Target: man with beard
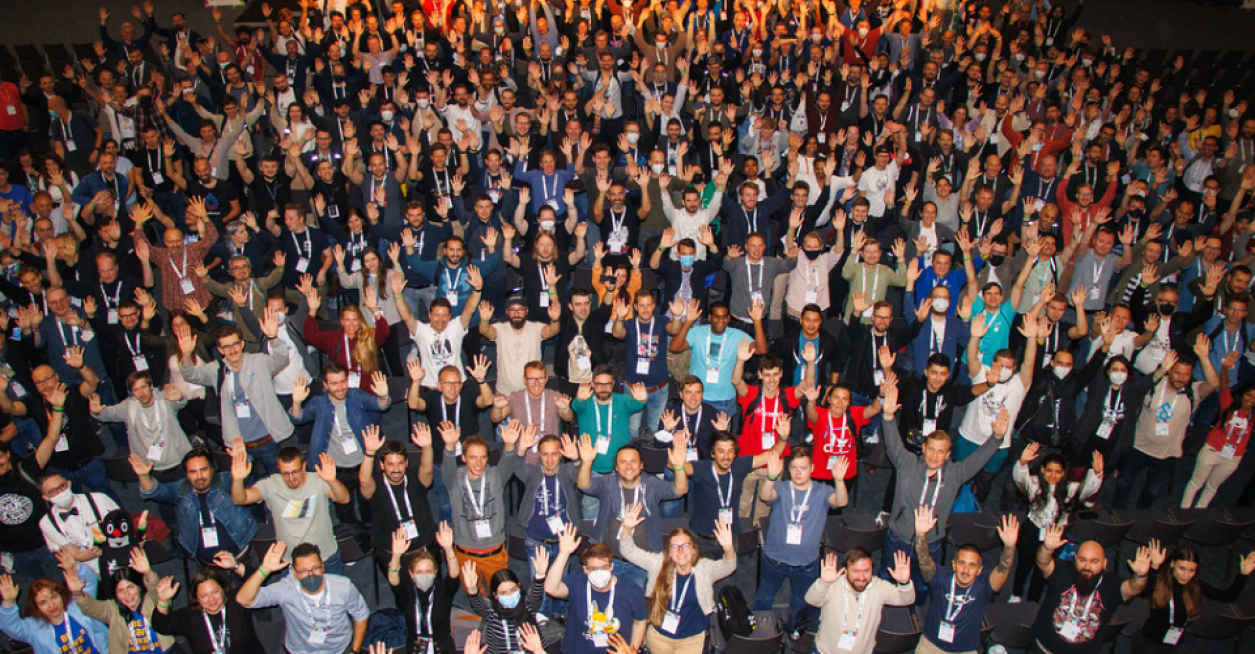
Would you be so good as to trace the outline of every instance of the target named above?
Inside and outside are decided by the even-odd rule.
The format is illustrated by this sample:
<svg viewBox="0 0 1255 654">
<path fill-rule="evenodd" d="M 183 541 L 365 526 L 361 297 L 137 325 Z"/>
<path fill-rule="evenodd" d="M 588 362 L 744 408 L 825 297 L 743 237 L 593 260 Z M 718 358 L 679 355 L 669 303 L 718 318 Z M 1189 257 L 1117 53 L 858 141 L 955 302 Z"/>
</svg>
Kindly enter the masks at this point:
<svg viewBox="0 0 1255 654">
<path fill-rule="evenodd" d="M 236 506 L 232 501 L 229 489 L 230 479 L 229 473 L 216 471 L 209 451 L 202 449 L 194 449 L 183 456 L 182 465 L 187 484 L 171 482 L 164 483 L 152 476 L 153 464 L 137 454 L 130 455 L 130 463 L 139 479 L 140 494 L 143 499 L 176 505 L 177 519 L 177 539 L 181 547 L 204 566 L 210 566 L 221 560 L 230 560 L 226 555 L 237 559 L 244 558 L 259 527 L 252 514 L 246 507 Z"/>
<path fill-rule="evenodd" d="M 1102 545 L 1093 541 L 1083 542 L 1075 553 L 1074 567 L 1057 564 L 1053 554 L 1067 542 L 1063 539 L 1064 525 L 1056 525 L 1049 529 L 1036 556 L 1036 563 L 1047 583 L 1047 589 L 1032 629 L 1034 642 L 1029 651 L 1035 654 L 1093 654 L 1100 651 L 1106 640 L 1106 628 L 1119 607 L 1142 593 L 1147 583 L 1153 552 L 1152 547 L 1139 547 L 1135 560 L 1128 562 L 1134 576 L 1121 582 L 1117 575 L 1106 576 L 1107 561 Z"/>
<path fill-rule="evenodd" d="M 771 449 L 755 455 L 738 456 L 737 438 L 731 433 L 721 428 L 712 433 L 708 457 L 698 461 L 689 460 L 685 465 L 690 485 L 692 511 L 691 528 L 698 538 L 697 545 L 702 554 L 710 558 L 722 558 L 723 551 L 716 538 L 717 524 L 726 524 L 734 534 L 744 530 L 738 520 L 737 509 L 745 478 L 751 470 L 764 467 L 772 455 L 779 456 L 784 452 L 785 440 L 781 439 Z"/>
<path fill-rule="evenodd" d="M 436 526 L 431 514 L 427 493 L 434 480 L 434 453 L 430 430 L 426 424 L 419 423 L 414 426 L 413 442 L 421 449 L 420 462 L 414 475 L 409 475 L 410 467 L 406 445 L 400 441 L 383 439 L 378 426 L 367 428 L 364 432 L 364 457 L 360 467 L 358 481 L 361 495 L 370 505 L 372 542 L 376 564 L 383 568 L 391 558 L 392 535 L 403 528 L 411 551 L 429 548 L 434 541 Z M 413 487 L 408 484 L 411 477 L 417 482 Z"/>
<path fill-rule="evenodd" d="M 986 608 L 1005 583 L 1014 560 L 1020 523 L 1014 515 L 1005 515 L 997 530 L 1003 545 L 996 568 L 988 574 L 984 574 L 980 548 L 972 544 L 963 544 L 956 552 L 950 566 L 937 566 L 928 551 L 927 536 L 936 522 L 931 508 L 921 507 L 916 510 L 915 527 L 916 552 L 924 580 L 929 583 L 930 602 L 923 629 L 924 641 L 917 650 L 917 654 L 939 654 L 945 652 L 975 652 L 979 650 L 982 623 Z"/>
<path fill-rule="evenodd" d="M 508 324 L 500 327 L 492 323 L 493 307 L 486 303 L 480 303 L 480 335 L 497 344 L 498 393 L 509 394 L 524 388 L 524 366 L 531 361 L 542 360 L 541 345 L 543 341 L 559 334 L 561 330 L 561 304 L 555 301 L 548 308 L 549 323 L 545 324 L 527 321 L 528 311 L 527 300 L 521 293 L 516 293 L 507 298 L 507 310 Z"/>
<path fill-rule="evenodd" d="M 186 243 L 184 235 L 179 229 L 167 228 L 162 233 L 162 247 L 151 246 L 144 232 L 144 225 L 153 215 L 152 208 L 136 205 L 131 213 L 136 225 L 132 236 L 136 244 L 136 255 L 153 263 L 160 272 L 161 283 L 160 306 L 167 311 L 183 309 L 185 298 L 190 297 L 202 307 L 207 306 L 212 297 L 195 273 L 196 264 L 204 261 L 209 251 L 218 240 L 218 229 L 209 218 L 205 203 L 201 198 L 191 198 L 187 211 L 189 225 L 196 224 L 200 239 L 192 243 Z"/>
</svg>

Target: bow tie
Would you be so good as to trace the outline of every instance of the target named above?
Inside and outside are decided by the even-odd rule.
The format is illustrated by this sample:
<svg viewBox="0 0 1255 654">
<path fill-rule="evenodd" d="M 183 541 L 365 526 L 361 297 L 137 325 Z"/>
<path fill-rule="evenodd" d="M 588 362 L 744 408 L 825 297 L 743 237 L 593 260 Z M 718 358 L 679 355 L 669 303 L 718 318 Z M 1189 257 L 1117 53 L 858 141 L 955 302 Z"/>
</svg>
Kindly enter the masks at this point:
<svg viewBox="0 0 1255 654">
<path fill-rule="evenodd" d="M 76 516 L 80 514 L 76 506 L 67 511 L 63 511 L 59 512 L 60 520 L 64 521 L 71 516 Z"/>
</svg>

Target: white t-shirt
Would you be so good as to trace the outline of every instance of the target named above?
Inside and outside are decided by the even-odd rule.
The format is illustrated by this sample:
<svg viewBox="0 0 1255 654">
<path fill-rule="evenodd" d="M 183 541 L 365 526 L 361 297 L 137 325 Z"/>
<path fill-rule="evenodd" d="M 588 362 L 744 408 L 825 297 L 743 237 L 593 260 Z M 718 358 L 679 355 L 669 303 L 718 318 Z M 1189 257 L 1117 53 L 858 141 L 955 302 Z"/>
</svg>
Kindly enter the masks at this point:
<svg viewBox="0 0 1255 654">
<path fill-rule="evenodd" d="M 865 170 L 862 175 L 859 182 L 859 190 L 864 193 L 870 204 L 869 215 L 879 217 L 884 215 L 886 208 L 884 198 L 886 191 L 895 185 L 899 174 L 899 170 L 895 162 L 890 162 L 884 170 L 878 170 L 874 166 Z"/>
<path fill-rule="evenodd" d="M 1150 342 L 1143 348 L 1134 361 L 1135 368 L 1140 372 L 1148 375 L 1154 373 L 1162 363 L 1167 353 L 1171 348 L 1169 333 L 1170 319 L 1162 318 L 1156 331 Z"/>
<path fill-rule="evenodd" d="M 1018 372 L 1009 381 L 997 384 L 970 404 L 960 426 L 960 435 L 965 439 L 978 445 L 984 444 L 993 434 L 993 426 L 1001 409 L 1006 408 L 1010 414 L 1010 420 L 1013 426 L 1027 391 Z M 989 370 L 989 366 L 983 366 L 976 380 L 985 380 Z M 1011 429 L 1000 449 L 1008 448 L 1010 444 Z"/>
<path fill-rule="evenodd" d="M 495 340 L 497 347 L 497 392 L 508 395 L 524 388 L 524 367 L 528 362 L 542 359 L 541 353 L 542 333 L 545 323 L 527 321 L 520 333 L 516 332 L 507 321 L 496 325 L 497 336 Z"/>
<path fill-rule="evenodd" d="M 443 332 L 436 332 L 429 323 L 418 322 L 415 331 L 410 335 L 418 347 L 419 355 L 425 374 L 422 384 L 425 388 L 437 389 L 440 370 L 448 364 L 457 367 L 464 382 L 466 375 L 462 365 L 462 343 L 467 331 L 459 319 L 450 320 Z"/>
</svg>

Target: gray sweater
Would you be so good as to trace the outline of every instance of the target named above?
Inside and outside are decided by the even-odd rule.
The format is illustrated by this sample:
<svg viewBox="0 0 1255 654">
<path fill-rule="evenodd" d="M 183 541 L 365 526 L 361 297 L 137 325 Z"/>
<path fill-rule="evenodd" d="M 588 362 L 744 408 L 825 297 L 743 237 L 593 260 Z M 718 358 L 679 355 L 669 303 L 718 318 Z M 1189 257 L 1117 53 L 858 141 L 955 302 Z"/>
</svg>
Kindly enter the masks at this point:
<svg viewBox="0 0 1255 654">
<path fill-rule="evenodd" d="M 448 491 L 452 512 L 452 525 L 455 541 L 460 547 L 469 550 L 483 550 L 495 548 L 503 544 L 506 536 L 506 509 L 504 501 L 504 481 L 513 475 L 517 457 L 514 452 L 504 452 L 498 467 L 487 466 L 480 480 L 469 482 L 469 486 L 473 491 L 474 499 L 467 494 L 468 482 L 466 467 L 458 468 L 458 457 L 446 450 L 441 463 L 440 475 Z M 488 521 L 490 529 L 488 536 L 480 538 L 477 534 L 474 522 L 480 518 Z M 477 510 L 475 505 L 476 501 L 481 503 Z M 481 481 L 483 492 L 481 496 Z"/>
<path fill-rule="evenodd" d="M 255 410 L 274 440 L 280 442 L 290 437 L 294 429 L 287 413 L 279 402 L 273 383 L 273 378 L 286 367 L 289 359 L 289 348 L 280 340 L 268 340 L 262 345 L 269 353 L 244 353 L 239 376 L 250 405 Z M 219 366 L 226 363 L 216 361 L 196 366 L 182 366 L 181 373 L 188 382 L 216 389 L 219 396 L 223 434 L 230 435 L 241 434 L 231 396 L 222 391 L 226 381 L 219 385 Z"/>
<path fill-rule="evenodd" d="M 890 531 L 900 539 L 910 542 L 915 534 L 914 513 L 925 490 L 924 485 L 929 474 L 923 456 L 913 454 L 903 448 L 898 426 L 893 418 L 886 416 L 883 422 L 884 436 L 887 453 L 897 473 L 894 504 L 890 524 Z M 936 542 L 944 536 L 950 511 L 961 487 L 986 465 L 1002 443 L 1002 438 L 990 438 L 965 460 L 957 462 L 948 459 L 940 470 L 941 483 L 939 489 L 934 482 L 929 482 L 929 492 L 926 501 L 934 506 L 937 523 L 928 535 L 928 542 Z M 936 501 L 931 500 L 935 491 Z"/>
</svg>

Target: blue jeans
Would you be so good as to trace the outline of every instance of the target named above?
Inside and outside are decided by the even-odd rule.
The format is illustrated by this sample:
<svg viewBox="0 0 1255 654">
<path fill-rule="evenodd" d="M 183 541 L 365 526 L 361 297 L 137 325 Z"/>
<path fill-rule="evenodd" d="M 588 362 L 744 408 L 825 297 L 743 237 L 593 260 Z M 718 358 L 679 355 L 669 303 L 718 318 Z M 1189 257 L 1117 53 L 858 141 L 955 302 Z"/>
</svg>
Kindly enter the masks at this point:
<svg viewBox="0 0 1255 654">
<path fill-rule="evenodd" d="M 882 550 L 882 560 L 878 576 L 892 583 L 896 583 L 889 574 L 894 566 L 894 557 L 897 552 L 903 552 L 910 558 L 911 577 L 916 593 L 915 606 L 922 606 L 928 597 L 928 584 L 924 581 L 919 568 L 919 562 L 916 556 L 913 543 L 904 541 L 898 537 L 890 530 L 886 532 L 885 540 Z M 928 545 L 929 555 L 934 562 L 942 561 L 942 544 L 939 540 Z"/>
<path fill-rule="evenodd" d="M 583 516 L 585 521 L 592 522 L 597 519 L 600 505 L 600 501 L 598 497 L 590 494 L 582 494 L 581 507 Z M 606 473 L 590 472 L 591 480 L 606 474 L 614 474 L 612 473 Z"/>
<path fill-rule="evenodd" d="M 865 443 L 879 434 L 882 421 L 879 413 L 869 420 L 868 424 L 858 431 L 861 438 Z M 867 396 L 857 393 L 851 393 L 851 402 L 853 406 L 867 406 L 872 404 L 876 398 Z"/>
<path fill-rule="evenodd" d="M 1120 475 L 1118 479 L 1115 494 L 1115 504 L 1117 509 L 1126 509 L 1134 506 L 1138 508 L 1152 508 L 1166 487 L 1177 460 L 1176 458 L 1157 459 L 1133 448 L 1122 460 L 1120 466 Z M 1144 469 L 1147 473 L 1145 483 L 1136 503 L 1133 502 L 1133 489 L 1138 477 Z"/>
<path fill-rule="evenodd" d="M 278 473 L 277 462 L 277 457 L 281 447 L 273 438 L 255 447 L 247 447 L 247 453 L 253 461 L 254 467 L 252 474 L 253 479 L 260 479 L 270 475 Z"/>
<path fill-rule="evenodd" d="M 452 523 L 452 513 L 451 502 L 448 491 L 442 478 L 437 469 L 437 474 L 433 474 L 433 484 L 431 488 L 432 494 L 434 495 L 439 512 L 439 520 Z M 444 456 L 450 456 L 446 452 Z"/>
<path fill-rule="evenodd" d="M 634 439 L 642 436 L 642 418 L 644 421 L 644 428 L 648 433 L 647 438 L 651 437 L 660 420 L 666 405 L 670 388 L 665 386 L 649 394 L 644 409 L 634 413 L 629 417 L 629 438 Z"/>
<path fill-rule="evenodd" d="M 566 616 L 567 601 L 555 598 L 546 593 L 538 612 L 550 617 Z M 531 561 L 537 549 L 543 549 L 548 553 L 550 562 L 555 560 L 559 551 L 559 546 L 555 543 L 549 544 L 530 538 L 525 539 L 526 552 L 531 566 Z M 536 571 L 532 566 L 531 570 L 534 579 Z M 565 574 L 566 570 L 556 573 L 561 575 Z"/>
<path fill-rule="evenodd" d="M 797 628 L 804 617 L 814 624 L 818 624 L 818 609 L 805 603 L 805 594 L 819 577 L 819 559 L 805 566 L 792 566 L 775 561 L 763 554 L 759 568 L 759 584 L 753 602 L 752 611 L 772 611 L 777 593 L 785 580 L 790 582 L 789 618 L 784 631 L 790 632 Z"/>
<path fill-rule="evenodd" d="M 47 472 L 54 472 L 61 475 L 75 486 L 78 492 L 90 491 L 104 494 L 114 501 L 119 507 L 124 506 L 123 502 L 112 486 L 107 477 L 103 463 L 97 458 L 93 458 L 90 462 L 74 471 L 69 471 L 52 467 L 47 467 Z"/>
<path fill-rule="evenodd" d="M 621 559 L 615 558 L 613 564 L 613 571 L 616 576 L 632 582 L 636 584 L 643 589 L 647 587 L 647 575 L 644 569 Z"/>
</svg>

